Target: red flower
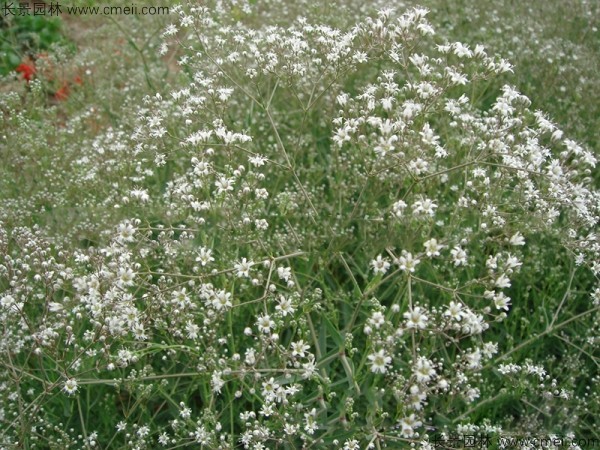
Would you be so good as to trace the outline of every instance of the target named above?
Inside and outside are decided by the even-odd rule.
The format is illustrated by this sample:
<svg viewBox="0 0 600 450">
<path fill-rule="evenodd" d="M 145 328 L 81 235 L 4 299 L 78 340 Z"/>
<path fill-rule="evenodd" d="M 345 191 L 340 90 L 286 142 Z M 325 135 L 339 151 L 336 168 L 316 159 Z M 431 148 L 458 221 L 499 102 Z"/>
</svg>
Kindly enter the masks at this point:
<svg viewBox="0 0 600 450">
<path fill-rule="evenodd" d="M 54 96 L 55 100 L 59 101 L 63 101 L 67 99 L 69 95 L 69 88 L 68 86 L 65 82 L 62 87 L 55 92 Z"/>
<path fill-rule="evenodd" d="M 34 75 L 36 72 L 35 66 L 31 63 L 22 63 L 17 66 L 15 70 L 19 73 L 22 73 L 23 79 L 24 79 L 28 82 L 32 80 Z"/>
</svg>

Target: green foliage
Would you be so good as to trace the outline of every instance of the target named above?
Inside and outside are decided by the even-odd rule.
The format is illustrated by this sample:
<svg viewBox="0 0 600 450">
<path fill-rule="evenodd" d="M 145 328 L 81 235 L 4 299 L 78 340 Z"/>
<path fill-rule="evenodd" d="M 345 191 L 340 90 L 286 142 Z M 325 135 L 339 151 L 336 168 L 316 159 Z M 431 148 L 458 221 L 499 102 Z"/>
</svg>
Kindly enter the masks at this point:
<svg viewBox="0 0 600 450">
<path fill-rule="evenodd" d="M 13 8 L 17 8 L 16 14 L 9 13 L 0 17 L 0 75 L 6 75 L 17 67 L 26 56 L 33 57 L 42 51 L 47 51 L 54 45 L 66 45 L 70 43 L 62 31 L 62 20 L 58 17 L 48 17 L 44 15 L 34 15 L 32 11 L 21 16 L 18 12 L 18 3 L 10 2 Z M 0 8 L 5 8 L 4 3 Z"/>
</svg>

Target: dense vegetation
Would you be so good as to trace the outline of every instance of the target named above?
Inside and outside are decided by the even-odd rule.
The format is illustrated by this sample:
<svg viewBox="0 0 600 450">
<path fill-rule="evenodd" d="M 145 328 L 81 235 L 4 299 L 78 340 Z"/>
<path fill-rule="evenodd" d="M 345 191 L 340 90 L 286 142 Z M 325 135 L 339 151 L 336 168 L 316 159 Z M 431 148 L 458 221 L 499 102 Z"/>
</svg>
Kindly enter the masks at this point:
<svg viewBox="0 0 600 450">
<path fill-rule="evenodd" d="M 463 448 L 472 437 L 490 448 L 548 448 L 548 442 L 585 447 L 600 443 L 596 421 L 600 412 L 598 343 L 600 296 L 598 154 L 600 5 L 596 2 L 547 2 L 535 8 L 509 1 L 428 1 L 425 6 L 354 2 L 276 2 L 209 1 L 199 6 L 173 6 L 168 17 L 69 17 L 53 26 L 52 43 L 31 37 L 48 27 L 21 21 L 3 34 L 4 75 L 0 92 L 0 448 L 251 448 Z"/>
</svg>

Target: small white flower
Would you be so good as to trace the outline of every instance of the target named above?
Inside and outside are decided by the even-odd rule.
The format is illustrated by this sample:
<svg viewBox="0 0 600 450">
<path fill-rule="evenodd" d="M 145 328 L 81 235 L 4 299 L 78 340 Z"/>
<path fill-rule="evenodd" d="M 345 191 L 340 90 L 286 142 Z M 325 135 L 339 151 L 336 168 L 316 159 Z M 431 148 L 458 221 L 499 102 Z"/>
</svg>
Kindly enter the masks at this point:
<svg viewBox="0 0 600 450">
<path fill-rule="evenodd" d="M 511 285 L 510 279 L 504 274 L 501 274 L 495 281 L 495 286 L 501 289 L 510 287 Z"/>
<path fill-rule="evenodd" d="M 198 338 L 198 334 L 200 329 L 198 325 L 194 324 L 191 320 L 186 322 L 186 327 L 187 337 L 192 340 L 194 340 Z"/>
<path fill-rule="evenodd" d="M 280 312 L 283 317 L 287 316 L 288 314 L 292 315 L 295 311 L 295 309 L 290 299 L 280 294 L 279 299 L 279 304 L 275 307 L 276 311 Z"/>
<path fill-rule="evenodd" d="M 468 57 L 466 58 L 468 58 L 472 57 L 472 51 L 466 45 L 459 42 L 455 42 L 453 45 L 454 49 L 454 54 L 460 58 Z"/>
<path fill-rule="evenodd" d="M 245 258 L 241 258 L 243 259 L 238 263 L 236 263 L 234 267 L 237 272 L 237 276 L 240 277 L 244 277 L 248 278 L 250 275 L 250 271 L 251 267 L 255 264 L 251 261 L 249 261 Z"/>
<path fill-rule="evenodd" d="M 377 311 L 373 313 L 373 314 L 369 320 L 370 324 L 377 329 L 381 328 L 381 327 L 385 322 L 385 318 L 384 316 L 381 312 Z"/>
<path fill-rule="evenodd" d="M 388 270 L 390 266 L 390 263 L 386 260 L 388 259 L 384 258 L 380 255 L 378 255 L 376 259 L 371 261 L 371 265 L 373 269 L 375 275 L 381 274 L 385 274 Z"/>
<path fill-rule="evenodd" d="M 258 317 L 257 324 L 258 328 L 261 332 L 266 334 L 270 333 L 270 330 L 275 327 L 275 323 L 274 322 L 270 317 L 269 315 L 263 315 Z"/>
<path fill-rule="evenodd" d="M 422 422 L 417 419 L 414 413 L 413 413 L 408 416 L 403 418 L 400 423 L 402 436 L 406 438 L 413 437 L 415 433 L 415 429 L 421 426 Z"/>
<path fill-rule="evenodd" d="M 467 254 L 465 250 L 458 246 L 456 246 L 450 252 L 455 266 L 465 266 L 467 263 Z"/>
<path fill-rule="evenodd" d="M 500 292 L 493 297 L 494 304 L 497 310 L 502 309 L 506 311 L 510 310 L 509 309 L 510 303 L 510 297 L 507 297 L 504 293 Z"/>
<path fill-rule="evenodd" d="M 177 33 L 178 31 L 177 27 L 173 24 L 169 24 L 166 28 L 164 32 L 163 31 L 163 36 L 171 36 Z"/>
<path fill-rule="evenodd" d="M 432 379 L 436 374 L 435 370 L 432 363 L 427 359 L 423 357 L 419 357 L 419 358 L 413 369 L 413 371 L 416 377 L 418 383 L 426 383 Z"/>
<path fill-rule="evenodd" d="M 205 266 L 215 260 L 212 256 L 212 250 L 205 247 L 201 247 L 198 252 L 198 256 L 196 258 L 196 262 L 198 262 L 203 266 Z"/>
<path fill-rule="evenodd" d="M 396 261 L 400 269 L 406 272 L 414 273 L 416 266 L 420 263 L 420 259 L 414 258 L 412 254 L 403 250 L 401 255 Z"/>
<path fill-rule="evenodd" d="M 278 267 L 277 269 L 277 273 L 280 279 L 284 280 L 286 282 L 290 280 L 291 276 L 291 268 L 289 267 Z"/>
<path fill-rule="evenodd" d="M 420 215 L 432 217 L 435 215 L 435 209 L 439 206 L 430 199 L 424 198 L 426 199 L 416 201 L 412 207 L 414 215 L 422 216 Z"/>
<path fill-rule="evenodd" d="M 260 167 L 264 165 L 267 160 L 266 157 L 257 154 L 250 157 L 249 158 L 249 162 L 255 167 Z"/>
<path fill-rule="evenodd" d="M 212 299 L 212 303 L 213 307 L 217 310 L 229 310 L 232 306 L 231 297 L 231 293 L 227 292 L 223 290 L 220 290 L 214 294 L 214 298 Z"/>
<path fill-rule="evenodd" d="M 444 315 L 450 317 L 455 320 L 459 322 L 462 318 L 463 314 L 462 308 L 462 304 L 451 301 L 449 305 L 447 310 L 444 313 Z"/>
<path fill-rule="evenodd" d="M 525 241 L 523 237 L 520 232 L 517 232 L 510 238 L 509 243 L 514 246 L 521 246 L 525 245 Z"/>
<path fill-rule="evenodd" d="M 379 373 L 383 374 L 387 372 L 387 366 L 391 364 L 392 358 L 386 354 L 385 350 L 381 349 L 379 351 L 368 356 L 368 358 L 371 363 L 371 372 L 375 373 Z"/>
<path fill-rule="evenodd" d="M 442 250 L 443 246 L 439 244 L 437 240 L 435 238 L 431 238 L 433 239 L 430 239 L 424 243 L 425 250 L 428 257 L 435 257 L 440 255 L 440 251 Z"/>
<path fill-rule="evenodd" d="M 278 387 L 279 387 L 278 383 L 275 381 L 273 377 L 270 378 L 270 379 L 262 383 L 262 394 L 265 399 L 267 402 L 272 401 L 275 399 L 275 395 Z"/>
<path fill-rule="evenodd" d="M 215 185 L 217 188 L 217 194 L 220 194 L 232 191 L 234 188 L 233 189 L 233 184 L 235 180 L 230 178 L 229 179 L 224 176 L 221 176 L 216 182 L 215 180 Z"/>
<path fill-rule="evenodd" d="M 72 378 L 70 378 L 65 382 L 63 387 L 63 391 L 69 395 L 74 395 L 78 390 L 78 384 L 76 380 Z"/>
<path fill-rule="evenodd" d="M 422 311 L 424 310 L 419 306 L 417 306 L 403 314 L 404 318 L 407 320 L 406 327 L 416 329 L 425 329 L 427 324 L 428 318 Z"/>
<path fill-rule="evenodd" d="M 119 268 L 117 274 L 121 286 L 131 286 L 134 284 L 133 279 L 134 281 L 135 274 L 131 268 Z"/>
<path fill-rule="evenodd" d="M 134 240 L 134 234 L 136 230 L 131 224 L 132 223 L 125 222 L 118 225 L 117 229 L 119 236 L 119 240 L 122 242 L 130 242 Z"/>
<path fill-rule="evenodd" d="M 392 205 L 392 212 L 397 218 L 401 218 L 407 205 L 404 201 L 400 200 L 399 200 Z"/>
<path fill-rule="evenodd" d="M 292 342 L 291 346 L 292 350 L 292 356 L 297 357 L 304 358 L 305 356 L 305 352 L 309 350 L 310 346 L 306 344 L 303 340 L 298 340 L 300 341 Z"/>
</svg>

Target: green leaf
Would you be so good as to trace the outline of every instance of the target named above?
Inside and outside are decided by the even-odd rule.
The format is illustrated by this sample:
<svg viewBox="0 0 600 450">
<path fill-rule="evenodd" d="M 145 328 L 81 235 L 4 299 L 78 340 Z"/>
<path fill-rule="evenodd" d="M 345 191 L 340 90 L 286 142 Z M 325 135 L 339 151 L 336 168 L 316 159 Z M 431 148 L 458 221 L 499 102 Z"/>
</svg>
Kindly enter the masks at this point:
<svg viewBox="0 0 600 450">
<path fill-rule="evenodd" d="M 323 323 L 324 323 L 327 330 L 333 339 L 334 343 L 341 349 L 345 348 L 344 347 L 344 339 L 340 333 L 331 322 L 327 317 L 323 317 Z"/>
</svg>

